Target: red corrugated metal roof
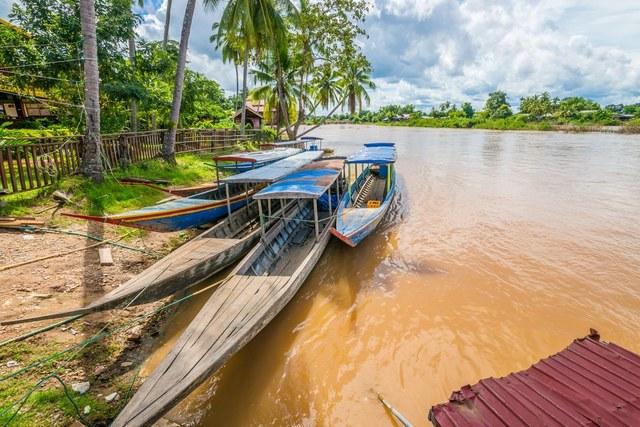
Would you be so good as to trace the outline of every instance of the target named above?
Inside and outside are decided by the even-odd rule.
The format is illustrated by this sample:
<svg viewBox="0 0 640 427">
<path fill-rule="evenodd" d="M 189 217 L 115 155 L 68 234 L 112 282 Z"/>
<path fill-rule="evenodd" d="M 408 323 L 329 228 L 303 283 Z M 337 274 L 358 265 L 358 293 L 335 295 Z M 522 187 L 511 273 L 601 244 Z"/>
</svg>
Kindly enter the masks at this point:
<svg viewBox="0 0 640 427">
<path fill-rule="evenodd" d="M 449 402 L 432 407 L 428 417 L 436 427 L 500 426 L 640 426 L 640 356 L 612 343 L 601 342 L 596 331 L 592 330 L 589 336 L 576 340 L 566 349 L 535 364 L 528 369 L 498 379 L 492 378 L 485 379 L 472 386 L 465 386 L 451 395 Z"/>
</svg>

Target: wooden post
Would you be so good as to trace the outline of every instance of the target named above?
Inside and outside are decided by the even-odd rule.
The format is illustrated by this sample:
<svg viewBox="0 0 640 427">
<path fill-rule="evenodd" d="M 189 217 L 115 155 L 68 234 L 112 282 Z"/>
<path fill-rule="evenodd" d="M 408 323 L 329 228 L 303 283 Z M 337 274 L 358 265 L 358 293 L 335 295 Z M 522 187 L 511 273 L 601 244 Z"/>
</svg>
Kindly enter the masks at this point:
<svg viewBox="0 0 640 427">
<path fill-rule="evenodd" d="M 218 160 L 215 160 L 216 178 L 218 186 L 220 185 L 220 180 L 218 164 Z"/>
<path fill-rule="evenodd" d="M 249 204 L 248 185 L 247 183 L 244 184 L 245 196 L 245 200 L 247 205 Z"/>
<path fill-rule="evenodd" d="M 261 199 L 258 199 L 257 202 L 258 202 L 258 206 L 260 223 L 261 232 L 261 236 L 264 240 L 265 231 L 263 214 L 262 210 Z"/>
<path fill-rule="evenodd" d="M 316 236 L 316 243 L 319 239 L 319 231 L 318 214 L 317 203 L 317 199 L 314 199 L 313 203 L 314 211 L 315 232 Z"/>
<path fill-rule="evenodd" d="M 231 207 L 229 191 L 229 183 L 225 183 L 226 197 L 228 214 L 230 217 L 231 213 Z"/>
<path fill-rule="evenodd" d="M 272 212 L 271 199 L 267 199 L 268 201 L 268 218 L 270 222 L 271 220 Z"/>
</svg>

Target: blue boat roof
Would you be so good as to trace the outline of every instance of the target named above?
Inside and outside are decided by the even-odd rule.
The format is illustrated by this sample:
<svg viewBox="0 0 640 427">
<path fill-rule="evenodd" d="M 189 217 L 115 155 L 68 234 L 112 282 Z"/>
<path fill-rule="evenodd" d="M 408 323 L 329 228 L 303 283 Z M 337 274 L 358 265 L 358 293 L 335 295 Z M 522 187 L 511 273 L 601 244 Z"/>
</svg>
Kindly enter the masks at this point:
<svg viewBox="0 0 640 427">
<path fill-rule="evenodd" d="M 347 163 L 383 164 L 396 162 L 396 154 L 395 145 L 391 143 L 371 143 L 365 145 L 361 150 L 347 157 Z"/>
<path fill-rule="evenodd" d="M 334 169 L 305 169 L 290 174 L 281 180 L 273 184 L 262 190 L 253 196 L 254 199 L 272 199 L 309 198 L 316 199 L 323 195 L 335 181 L 342 171 Z"/>
<path fill-rule="evenodd" d="M 391 142 L 377 141 L 379 142 L 375 142 L 365 143 L 364 146 L 367 147 L 395 147 L 395 143 Z"/>
<path fill-rule="evenodd" d="M 214 157 L 214 160 L 220 162 L 243 162 L 260 163 L 274 161 L 288 157 L 296 154 L 302 152 L 302 150 L 298 148 L 276 148 L 272 150 L 246 152 L 242 152 L 218 156 Z"/>
<path fill-rule="evenodd" d="M 252 169 L 246 172 L 231 176 L 222 180 L 223 182 L 232 183 L 256 183 L 265 182 L 269 183 L 274 182 L 299 169 L 304 166 L 322 157 L 322 151 L 305 151 L 267 165 L 257 169 Z"/>
</svg>

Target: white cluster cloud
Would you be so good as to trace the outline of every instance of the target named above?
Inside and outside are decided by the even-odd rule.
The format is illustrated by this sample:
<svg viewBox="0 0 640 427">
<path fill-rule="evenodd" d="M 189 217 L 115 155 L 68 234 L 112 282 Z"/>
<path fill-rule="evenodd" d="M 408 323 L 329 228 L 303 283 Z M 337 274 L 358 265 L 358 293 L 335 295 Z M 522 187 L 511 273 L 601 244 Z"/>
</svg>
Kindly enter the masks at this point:
<svg viewBox="0 0 640 427">
<path fill-rule="evenodd" d="M 640 102 L 640 52 L 621 43 L 617 39 L 638 39 L 640 29 L 627 24 L 640 18 L 640 2 L 622 0 L 611 6 L 589 0 L 385 0 L 378 0 L 366 24 L 370 37 L 365 44 L 365 51 L 372 61 L 378 90 L 372 93 L 373 107 L 398 102 L 409 102 L 425 108 L 447 100 L 459 103 L 467 100 L 480 106 L 489 92 L 498 89 L 506 91 L 515 104 L 522 95 L 547 91 L 559 97 L 577 95 L 590 97 L 603 102 Z M 611 27 L 617 20 L 628 33 L 622 34 Z M 582 22 L 575 21 L 574 15 L 580 15 Z"/>
</svg>

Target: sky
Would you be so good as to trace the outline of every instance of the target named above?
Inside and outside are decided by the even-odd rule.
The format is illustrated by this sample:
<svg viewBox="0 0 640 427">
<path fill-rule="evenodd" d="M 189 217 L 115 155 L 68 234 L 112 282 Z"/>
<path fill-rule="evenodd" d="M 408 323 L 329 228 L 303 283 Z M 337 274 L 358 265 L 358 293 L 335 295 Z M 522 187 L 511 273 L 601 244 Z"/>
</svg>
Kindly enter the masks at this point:
<svg viewBox="0 0 640 427">
<path fill-rule="evenodd" d="M 547 91 L 554 96 L 585 96 L 603 104 L 640 102 L 640 0 L 371 0 L 371 9 L 364 26 L 369 36 L 359 41 L 373 68 L 373 78 L 377 88 L 371 92 L 372 110 L 388 104 L 414 104 L 424 110 L 446 101 L 458 103 L 469 101 L 477 107 L 481 106 L 489 93 L 496 90 L 506 91 L 513 105 L 518 105 L 520 96 Z M 205 10 L 199 0 L 194 19 L 189 47 L 190 67 L 218 81 L 229 94 L 235 90 L 235 73 L 232 65 L 223 63 L 208 41 L 212 24 L 219 16 L 220 10 Z M 149 39 L 162 39 L 166 0 L 147 1 L 142 12 L 144 21 L 138 32 L 140 36 Z M 173 0 L 171 38 L 179 39 L 186 0 Z M 7 17 L 11 0 L 0 0 L 0 16 Z"/>
</svg>

